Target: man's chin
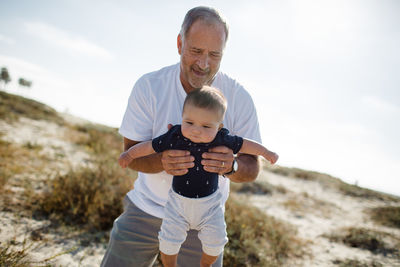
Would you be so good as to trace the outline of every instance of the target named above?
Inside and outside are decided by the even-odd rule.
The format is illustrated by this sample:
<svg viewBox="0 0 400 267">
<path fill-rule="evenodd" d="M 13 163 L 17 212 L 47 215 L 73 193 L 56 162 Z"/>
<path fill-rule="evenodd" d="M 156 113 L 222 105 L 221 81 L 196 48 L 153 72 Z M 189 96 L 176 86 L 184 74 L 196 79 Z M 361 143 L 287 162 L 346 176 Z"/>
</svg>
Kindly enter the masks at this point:
<svg viewBox="0 0 400 267">
<path fill-rule="evenodd" d="M 194 88 L 196 90 L 197 89 L 201 89 L 205 84 L 206 86 L 205 82 L 204 84 L 191 84 L 192 88 Z"/>
<path fill-rule="evenodd" d="M 204 85 L 208 85 L 208 81 L 206 80 L 197 80 L 193 81 L 193 79 L 190 83 L 191 86 L 195 89 L 199 89 L 203 87 Z"/>
</svg>

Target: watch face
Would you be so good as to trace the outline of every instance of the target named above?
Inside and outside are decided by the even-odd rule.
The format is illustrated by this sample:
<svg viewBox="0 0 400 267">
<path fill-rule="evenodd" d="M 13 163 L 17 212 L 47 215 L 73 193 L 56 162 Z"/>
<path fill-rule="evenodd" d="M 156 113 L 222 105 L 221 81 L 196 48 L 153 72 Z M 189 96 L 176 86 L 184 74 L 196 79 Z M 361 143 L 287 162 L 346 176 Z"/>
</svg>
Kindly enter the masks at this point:
<svg viewBox="0 0 400 267">
<path fill-rule="evenodd" d="M 236 172 L 238 169 L 238 164 L 236 159 L 235 158 L 233 165 L 233 172 Z"/>
</svg>

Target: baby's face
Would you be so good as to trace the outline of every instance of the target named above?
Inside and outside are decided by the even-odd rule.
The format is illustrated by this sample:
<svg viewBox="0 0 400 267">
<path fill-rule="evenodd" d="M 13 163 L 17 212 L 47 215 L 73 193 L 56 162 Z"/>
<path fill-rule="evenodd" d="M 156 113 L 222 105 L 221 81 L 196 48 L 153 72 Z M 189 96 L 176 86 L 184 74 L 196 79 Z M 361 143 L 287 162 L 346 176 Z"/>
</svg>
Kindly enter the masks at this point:
<svg viewBox="0 0 400 267">
<path fill-rule="evenodd" d="M 198 143 L 208 143 L 214 140 L 215 136 L 222 126 L 222 120 L 220 112 L 215 111 L 197 107 L 189 104 L 187 104 L 184 109 L 182 117 L 182 126 L 181 128 L 183 136 L 189 139 L 193 142 Z"/>
</svg>

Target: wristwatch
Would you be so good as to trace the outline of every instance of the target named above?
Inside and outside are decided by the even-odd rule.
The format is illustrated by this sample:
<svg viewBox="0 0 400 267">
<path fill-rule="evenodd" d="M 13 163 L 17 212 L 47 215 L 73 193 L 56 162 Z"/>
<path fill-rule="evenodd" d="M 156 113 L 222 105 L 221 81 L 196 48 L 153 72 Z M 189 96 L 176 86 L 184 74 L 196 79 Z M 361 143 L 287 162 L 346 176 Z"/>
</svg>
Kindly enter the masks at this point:
<svg viewBox="0 0 400 267">
<path fill-rule="evenodd" d="M 235 157 L 232 164 L 232 169 L 231 171 L 224 174 L 224 176 L 227 175 L 231 175 L 235 173 L 238 169 L 238 163 L 236 159 L 236 157 Z"/>
</svg>

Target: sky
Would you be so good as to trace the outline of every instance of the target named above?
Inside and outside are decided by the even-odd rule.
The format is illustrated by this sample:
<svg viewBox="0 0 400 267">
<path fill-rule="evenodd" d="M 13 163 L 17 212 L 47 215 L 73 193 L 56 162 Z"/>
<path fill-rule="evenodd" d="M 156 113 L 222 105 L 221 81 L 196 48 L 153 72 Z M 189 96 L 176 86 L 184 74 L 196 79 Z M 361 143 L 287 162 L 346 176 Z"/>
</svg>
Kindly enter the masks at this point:
<svg viewBox="0 0 400 267">
<path fill-rule="evenodd" d="M 214 6 L 225 16 L 230 26 L 230 35 L 220 69 L 239 81 L 250 92 L 256 105 L 264 145 L 281 155 L 278 164 L 326 173 L 339 178 L 346 182 L 400 196 L 400 38 L 400 0 L 331 0 L 197 1 L 192 0 L 184 1 L 141 1 L 69 0 L 49 1 L 0 0 L 0 67 L 7 67 L 12 79 L 5 91 L 30 97 L 45 103 L 57 110 L 110 126 L 119 128 L 130 92 L 136 80 L 145 73 L 179 62 L 176 40 L 184 16 L 190 8 L 201 5 Z M 29 90 L 19 87 L 17 82 L 20 77 L 34 82 Z"/>
</svg>

